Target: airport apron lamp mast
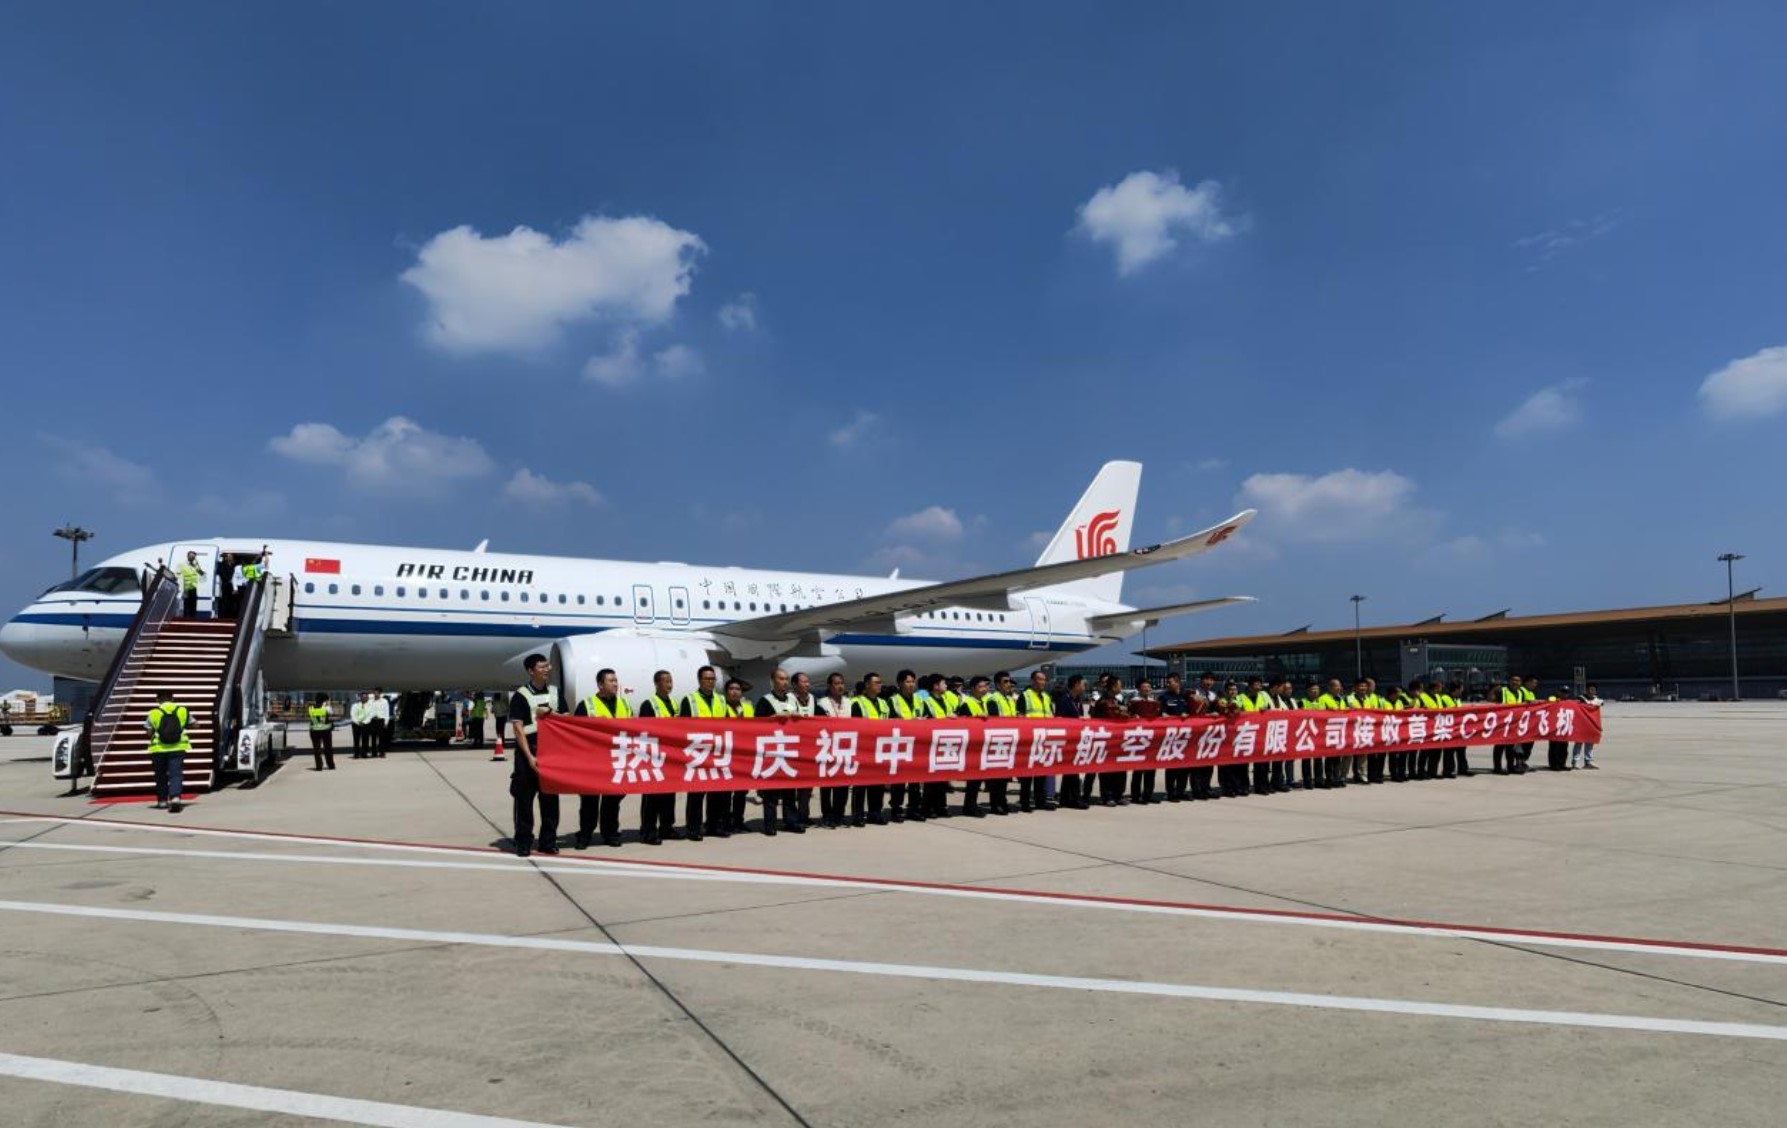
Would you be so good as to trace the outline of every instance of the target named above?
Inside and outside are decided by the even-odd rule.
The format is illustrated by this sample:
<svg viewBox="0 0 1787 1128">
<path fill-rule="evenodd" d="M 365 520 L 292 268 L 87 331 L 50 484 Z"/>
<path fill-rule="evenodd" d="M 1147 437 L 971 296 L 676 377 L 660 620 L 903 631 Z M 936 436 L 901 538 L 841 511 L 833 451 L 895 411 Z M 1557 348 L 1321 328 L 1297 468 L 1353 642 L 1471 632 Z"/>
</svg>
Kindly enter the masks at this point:
<svg viewBox="0 0 1787 1128">
<path fill-rule="evenodd" d="M 1727 552 L 1717 557 L 1720 562 L 1726 563 L 1728 576 L 1728 604 L 1731 680 L 1731 698 L 1734 702 L 1740 699 L 1737 654 L 1735 608 L 1734 565 L 1736 561 L 1744 559 L 1745 555 Z"/>
<path fill-rule="evenodd" d="M 1360 610 L 1360 605 L 1367 597 L 1356 594 L 1349 597 L 1354 607 L 1355 619 L 1355 657 L 1356 661 L 1355 682 L 1363 678 L 1362 645 Z"/>
<path fill-rule="evenodd" d="M 79 573 L 78 564 L 79 547 L 82 542 L 93 538 L 94 533 L 71 523 L 66 523 L 63 527 L 53 531 L 55 537 L 69 541 L 71 545 L 71 580 L 77 578 Z"/>
</svg>

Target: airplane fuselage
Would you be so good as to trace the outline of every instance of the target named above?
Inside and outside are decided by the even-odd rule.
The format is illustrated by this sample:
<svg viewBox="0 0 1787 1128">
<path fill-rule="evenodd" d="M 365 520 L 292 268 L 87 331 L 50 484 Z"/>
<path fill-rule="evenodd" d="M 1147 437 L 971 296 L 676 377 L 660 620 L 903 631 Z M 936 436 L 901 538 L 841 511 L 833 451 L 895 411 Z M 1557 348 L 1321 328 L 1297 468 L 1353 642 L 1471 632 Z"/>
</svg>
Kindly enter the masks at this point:
<svg viewBox="0 0 1787 1128">
<path fill-rule="evenodd" d="M 709 641 L 729 623 L 922 586 L 925 581 L 763 569 L 617 561 L 288 540 L 221 538 L 150 546 L 105 560 L 83 575 L 111 570 L 88 586 L 52 589 L 0 628 L 0 648 L 19 662 L 54 674 L 90 680 L 102 678 L 140 603 L 140 591 L 123 580 L 165 561 L 171 568 L 195 550 L 207 575 L 200 613 L 208 612 L 210 585 L 222 554 L 270 551 L 269 572 L 291 586 L 290 630 L 267 637 L 262 666 L 270 689 L 344 689 L 380 685 L 390 690 L 501 686 L 519 680 L 519 658 L 563 639 L 578 638 L 599 656 L 604 642 L 647 636 Z M 820 675 L 831 670 L 892 673 L 901 668 L 961 675 L 1034 665 L 1119 640 L 1125 631 L 1088 629 L 1087 618 L 1121 607 L 1060 596 L 1045 589 L 1013 599 L 1011 610 L 941 608 L 839 633 L 799 646 L 767 647 L 720 665 L 757 669 L 778 664 Z M 674 670 L 680 684 L 695 671 Z"/>
</svg>

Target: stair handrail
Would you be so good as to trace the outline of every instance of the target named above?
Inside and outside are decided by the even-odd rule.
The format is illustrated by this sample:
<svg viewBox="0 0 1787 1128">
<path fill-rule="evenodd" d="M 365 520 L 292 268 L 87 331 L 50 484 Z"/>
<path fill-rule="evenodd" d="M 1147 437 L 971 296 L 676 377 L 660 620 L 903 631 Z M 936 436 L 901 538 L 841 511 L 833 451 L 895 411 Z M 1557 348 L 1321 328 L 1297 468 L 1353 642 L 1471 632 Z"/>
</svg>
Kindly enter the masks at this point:
<svg viewBox="0 0 1787 1128">
<path fill-rule="evenodd" d="M 180 588 L 172 573 L 164 567 L 147 570 L 142 605 L 115 653 L 106 675 L 92 698 L 75 760 L 91 764 L 96 777 L 116 736 L 126 708 L 145 664 L 130 665 L 129 657 L 145 644 L 152 647 L 179 602 Z"/>
<path fill-rule="evenodd" d="M 265 580 L 247 584 L 239 608 L 239 618 L 233 631 L 227 660 L 214 702 L 212 755 L 214 772 L 222 773 L 231 747 L 231 730 L 237 719 L 237 702 L 247 691 L 238 684 L 253 678 L 259 671 L 261 643 L 265 636 L 262 624 Z"/>
</svg>

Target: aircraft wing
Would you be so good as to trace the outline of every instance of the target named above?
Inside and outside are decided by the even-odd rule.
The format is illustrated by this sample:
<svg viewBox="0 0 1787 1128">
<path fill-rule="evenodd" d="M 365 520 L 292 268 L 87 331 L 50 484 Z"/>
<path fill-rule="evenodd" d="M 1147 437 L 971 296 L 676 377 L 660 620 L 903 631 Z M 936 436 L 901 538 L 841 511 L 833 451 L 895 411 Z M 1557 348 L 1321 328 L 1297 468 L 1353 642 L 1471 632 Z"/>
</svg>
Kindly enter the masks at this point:
<svg viewBox="0 0 1787 1128">
<path fill-rule="evenodd" d="M 916 613 L 946 606 L 998 611 L 1012 611 L 1011 594 L 1057 585 L 1079 579 L 1132 570 L 1198 555 L 1218 545 L 1253 518 L 1257 512 L 1249 508 L 1219 524 L 1186 537 L 1124 552 L 1027 568 L 985 576 L 928 585 L 848 601 L 733 622 L 714 629 L 714 634 L 768 642 L 808 637 L 824 631 L 841 631 L 873 623 L 887 623 L 898 615 Z"/>
<path fill-rule="evenodd" d="M 1257 602 L 1254 596 L 1229 596 L 1145 609 L 1137 609 L 1094 616 L 1087 620 L 1090 627 L 1095 630 L 1124 625 L 1143 626 L 1152 626 L 1169 617 L 1200 612 L 1224 606 Z"/>
</svg>

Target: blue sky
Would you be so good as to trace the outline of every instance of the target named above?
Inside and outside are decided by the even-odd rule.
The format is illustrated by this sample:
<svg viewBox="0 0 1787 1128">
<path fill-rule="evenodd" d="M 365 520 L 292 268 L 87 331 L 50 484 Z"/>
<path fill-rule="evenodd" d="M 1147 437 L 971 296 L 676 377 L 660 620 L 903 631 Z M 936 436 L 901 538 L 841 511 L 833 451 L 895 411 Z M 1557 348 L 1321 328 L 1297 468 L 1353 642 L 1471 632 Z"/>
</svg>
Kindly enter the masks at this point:
<svg viewBox="0 0 1787 1128">
<path fill-rule="evenodd" d="M 17 607 L 64 573 L 63 520 L 97 529 L 90 558 L 175 536 L 284 535 L 607 556 L 951 575 L 1027 563 L 1104 459 L 1145 463 L 1139 536 L 1163 538 L 1257 504 L 1257 526 L 1212 556 L 1130 579 L 1127 596 L 1150 604 L 1238 591 L 1262 602 L 1152 631 L 1149 641 L 1347 624 L 1355 591 L 1375 621 L 1710 599 L 1723 589 L 1719 551 L 1744 551 L 1739 581 L 1778 591 L 1787 542 L 1778 501 L 1787 455 L 1787 80 L 1778 61 L 1787 12 L 1776 4 L 1379 5 L 1361 13 L 1322 5 L 387 5 L 12 5 L 0 18 L 0 337 L 8 425 L 0 452 L 10 534 L 0 545 L 0 606 Z M 1 688 L 42 680 L 9 666 Z"/>
</svg>

